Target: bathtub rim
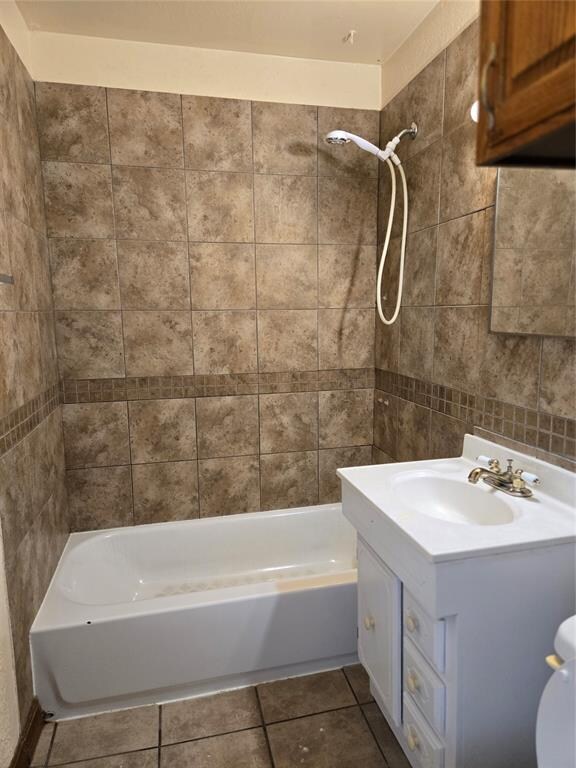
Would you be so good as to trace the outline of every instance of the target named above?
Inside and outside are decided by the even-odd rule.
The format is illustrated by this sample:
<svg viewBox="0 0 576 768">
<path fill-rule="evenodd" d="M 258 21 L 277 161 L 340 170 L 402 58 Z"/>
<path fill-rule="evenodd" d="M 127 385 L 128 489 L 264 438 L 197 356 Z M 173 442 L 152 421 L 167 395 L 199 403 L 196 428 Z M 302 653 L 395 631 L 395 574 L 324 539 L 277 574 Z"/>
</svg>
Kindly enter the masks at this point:
<svg viewBox="0 0 576 768">
<path fill-rule="evenodd" d="M 342 513 L 341 502 L 321 505 L 253 512 L 189 520 L 151 523 L 138 526 L 125 526 L 82 532 L 72 532 L 69 536 L 42 602 L 30 630 L 30 635 L 87 624 L 113 622 L 150 613 L 163 614 L 226 602 L 264 597 L 284 591 L 293 591 L 324 588 L 357 581 L 356 567 L 307 577 L 298 576 L 277 581 L 258 582 L 189 593 L 158 597 L 138 601 L 96 604 L 80 603 L 68 599 L 59 588 L 58 580 L 67 556 L 84 543 L 92 539 L 114 535 L 127 536 L 136 532 L 163 527 L 180 527 L 229 524 L 233 520 L 253 520 L 272 519 L 276 517 L 304 517 L 314 512 Z"/>
</svg>

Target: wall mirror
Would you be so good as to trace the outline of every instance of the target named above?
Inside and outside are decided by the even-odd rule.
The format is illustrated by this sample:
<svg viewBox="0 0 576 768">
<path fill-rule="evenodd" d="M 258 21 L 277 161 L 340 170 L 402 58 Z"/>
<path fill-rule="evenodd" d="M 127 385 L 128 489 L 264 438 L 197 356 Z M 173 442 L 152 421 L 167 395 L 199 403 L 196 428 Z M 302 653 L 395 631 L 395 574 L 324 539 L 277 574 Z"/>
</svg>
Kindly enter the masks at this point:
<svg viewBox="0 0 576 768">
<path fill-rule="evenodd" d="M 491 315 L 491 331 L 504 333 L 548 335 L 576 337 L 576 259 L 575 238 L 576 216 L 576 171 L 566 170 L 523 168 L 500 168 L 498 174 L 498 184 L 495 223 Z"/>
</svg>

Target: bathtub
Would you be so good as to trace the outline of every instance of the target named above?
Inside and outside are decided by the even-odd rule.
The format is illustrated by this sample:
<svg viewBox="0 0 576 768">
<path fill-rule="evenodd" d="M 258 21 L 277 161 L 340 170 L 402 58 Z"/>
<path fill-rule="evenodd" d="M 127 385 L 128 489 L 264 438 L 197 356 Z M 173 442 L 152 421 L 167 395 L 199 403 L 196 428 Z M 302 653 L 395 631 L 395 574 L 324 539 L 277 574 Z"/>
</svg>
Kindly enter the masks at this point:
<svg viewBox="0 0 576 768">
<path fill-rule="evenodd" d="M 311 507 L 71 534 L 30 634 L 34 688 L 43 709 L 57 719 L 185 698 L 270 680 L 332 668 L 356 661 L 356 585 L 355 532 L 342 515 L 340 504 Z"/>
</svg>

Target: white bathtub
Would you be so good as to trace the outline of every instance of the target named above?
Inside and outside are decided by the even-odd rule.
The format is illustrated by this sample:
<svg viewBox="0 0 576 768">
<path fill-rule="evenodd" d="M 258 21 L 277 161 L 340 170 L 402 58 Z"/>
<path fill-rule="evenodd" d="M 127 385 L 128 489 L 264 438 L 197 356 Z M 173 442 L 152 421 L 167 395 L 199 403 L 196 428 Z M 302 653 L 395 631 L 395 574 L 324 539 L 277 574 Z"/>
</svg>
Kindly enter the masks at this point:
<svg viewBox="0 0 576 768">
<path fill-rule="evenodd" d="M 30 634 L 35 691 L 44 710 L 59 719 L 150 703 L 163 702 L 342 665 L 356 660 L 356 588 L 355 531 L 343 517 L 339 504 L 71 534 Z"/>
</svg>

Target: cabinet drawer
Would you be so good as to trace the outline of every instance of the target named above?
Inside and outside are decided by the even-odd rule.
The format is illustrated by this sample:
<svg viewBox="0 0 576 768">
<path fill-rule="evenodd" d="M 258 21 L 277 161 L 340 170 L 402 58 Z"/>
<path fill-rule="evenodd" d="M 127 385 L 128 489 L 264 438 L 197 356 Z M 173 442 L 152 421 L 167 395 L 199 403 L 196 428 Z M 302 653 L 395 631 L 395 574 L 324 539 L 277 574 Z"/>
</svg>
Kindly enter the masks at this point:
<svg viewBox="0 0 576 768">
<path fill-rule="evenodd" d="M 404 588 L 403 603 L 403 622 L 404 634 L 412 640 L 419 649 L 438 671 L 443 672 L 445 661 L 445 627 L 444 620 L 436 620 L 430 617 L 408 591 Z"/>
<path fill-rule="evenodd" d="M 414 701 L 438 734 L 442 735 L 444 731 L 445 709 L 445 688 L 444 684 L 417 650 L 415 646 L 408 638 L 404 638 L 403 655 L 403 692 Z"/>
<path fill-rule="evenodd" d="M 444 762 L 444 751 L 442 743 L 430 728 L 407 694 L 403 696 L 403 732 L 413 765 L 423 768 L 443 768 Z"/>
</svg>

